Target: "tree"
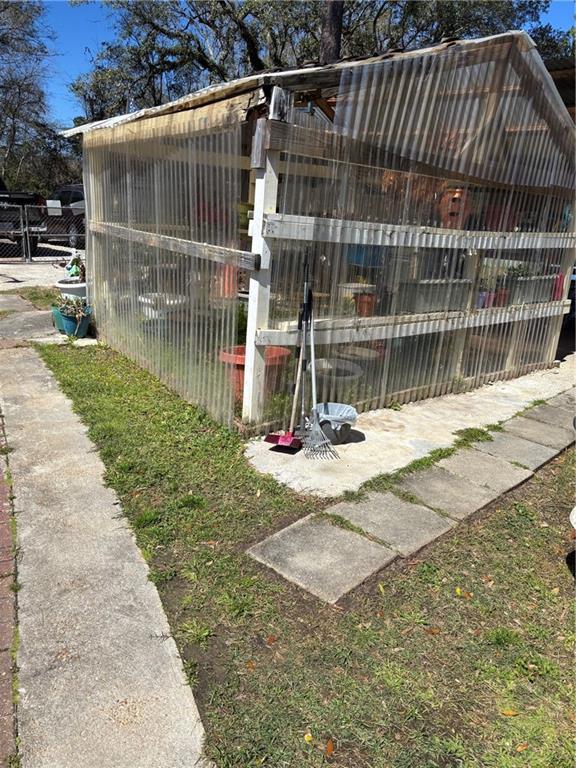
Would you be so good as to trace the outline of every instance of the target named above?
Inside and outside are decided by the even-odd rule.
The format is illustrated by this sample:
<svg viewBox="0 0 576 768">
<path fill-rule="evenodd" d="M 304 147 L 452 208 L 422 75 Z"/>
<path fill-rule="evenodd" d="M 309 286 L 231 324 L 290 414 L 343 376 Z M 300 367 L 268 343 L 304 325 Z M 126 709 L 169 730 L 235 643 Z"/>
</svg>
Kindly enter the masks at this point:
<svg viewBox="0 0 576 768">
<path fill-rule="evenodd" d="M 48 108 L 43 83 L 45 79 L 44 63 L 48 53 L 46 42 L 50 36 L 43 23 L 44 6 L 38 1 L 18 2 L 0 0 L 0 174 L 9 188 L 17 188 L 46 193 L 59 184 L 79 175 L 79 162 L 47 118 Z"/>
<path fill-rule="evenodd" d="M 105 46 L 96 54 L 92 71 L 71 86 L 83 105 L 88 119 L 98 119 L 125 111 L 128 97 L 139 107 L 157 105 L 209 84 L 266 70 L 300 66 L 311 61 L 332 61 L 340 56 L 362 56 L 381 53 L 390 48 L 410 49 L 438 43 L 445 37 L 478 37 L 514 29 L 527 29 L 550 48 L 563 43 L 554 30 L 539 26 L 540 15 L 549 7 L 549 0 L 390 0 L 292 0 L 163 0 L 107 0 L 116 32 L 116 42 Z"/>
<path fill-rule="evenodd" d="M 321 9 L 321 28 L 319 58 L 319 63 L 324 64 L 331 63 L 336 61 L 340 58 L 344 4 L 343 0 L 325 0 Z"/>
</svg>

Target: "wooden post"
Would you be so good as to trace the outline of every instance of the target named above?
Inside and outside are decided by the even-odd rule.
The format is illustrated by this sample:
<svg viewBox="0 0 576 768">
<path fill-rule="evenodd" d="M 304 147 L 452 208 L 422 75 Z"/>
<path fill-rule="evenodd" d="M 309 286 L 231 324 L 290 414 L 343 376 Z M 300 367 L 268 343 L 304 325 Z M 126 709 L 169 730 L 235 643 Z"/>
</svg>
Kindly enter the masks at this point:
<svg viewBox="0 0 576 768">
<path fill-rule="evenodd" d="M 256 334 L 259 329 L 265 329 L 268 323 L 270 295 L 270 248 L 263 235 L 263 221 L 266 214 L 276 212 L 278 184 L 279 151 L 268 151 L 265 156 L 264 167 L 255 169 L 254 211 L 252 225 L 252 252 L 260 256 L 260 269 L 251 273 L 249 285 L 249 294 L 246 341 L 242 419 L 246 422 L 254 423 L 262 418 L 265 387 L 265 346 L 256 347 Z"/>
</svg>

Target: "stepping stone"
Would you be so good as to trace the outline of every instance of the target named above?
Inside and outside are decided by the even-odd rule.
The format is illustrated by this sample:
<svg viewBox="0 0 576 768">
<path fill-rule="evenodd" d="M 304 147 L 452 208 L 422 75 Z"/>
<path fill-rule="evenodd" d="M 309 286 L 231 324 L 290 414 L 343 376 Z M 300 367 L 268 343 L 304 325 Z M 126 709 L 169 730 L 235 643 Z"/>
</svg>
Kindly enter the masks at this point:
<svg viewBox="0 0 576 768">
<path fill-rule="evenodd" d="M 576 389 L 572 388 L 548 400 L 548 404 L 565 408 L 570 410 L 574 413 L 576 406 Z"/>
<path fill-rule="evenodd" d="M 436 466 L 429 469 L 409 475 L 400 483 L 400 488 L 415 495 L 424 503 L 436 509 L 441 509 L 454 519 L 461 520 L 487 505 L 499 496 L 498 492 L 476 484 Z"/>
<path fill-rule="evenodd" d="M 506 422 L 504 426 L 505 431 L 534 442 L 560 450 L 564 449 L 574 441 L 574 431 L 553 425 L 548 425 L 534 419 L 526 418 L 522 416 L 517 416 Z"/>
<path fill-rule="evenodd" d="M 285 578 L 329 603 L 335 603 L 342 596 L 389 563 L 397 556 L 395 552 L 364 537 L 312 516 L 307 516 L 254 546 L 247 552 L 256 560 L 273 569 Z"/>
<path fill-rule="evenodd" d="M 493 440 L 474 443 L 473 447 L 477 450 L 490 455 L 502 458 L 510 462 L 516 461 L 532 470 L 536 469 L 557 455 L 558 450 L 541 444 L 526 440 L 508 432 L 493 433 Z"/>
<path fill-rule="evenodd" d="M 20 312 L 34 310 L 33 305 L 16 294 L 0 294 L 0 310 L 4 310 Z"/>
<path fill-rule="evenodd" d="M 470 448 L 459 451 L 451 456 L 438 462 L 438 466 L 456 475 L 482 486 L 486 486 L 500 493 L 504 493 L 533 475 L 531 471 L 517 467 L 502 459 L 485 454 Z"/>
<path fill-rule="evenodd" d="M 439 515 L 427 507 L 406 502 L 400 499 L 392 493 L 372 493 L 366 500 L 359 503 L 340 503 L 327 510 L 328 514 L 339 515 L 368 533 L 376 537 L 400 552 L 404 556 L 410 555 L 452 528 L 454 522 Z"/>
<path fill-rule="evenodd" d="M 574 417 L 574 409 L 570 410 L 568 408 L 547 404 L 543 404 L 526 410 L 523 414 L 524 417 L 536 420 L 545 424 L 549 424 L 571 430 Z"/>
</svg>

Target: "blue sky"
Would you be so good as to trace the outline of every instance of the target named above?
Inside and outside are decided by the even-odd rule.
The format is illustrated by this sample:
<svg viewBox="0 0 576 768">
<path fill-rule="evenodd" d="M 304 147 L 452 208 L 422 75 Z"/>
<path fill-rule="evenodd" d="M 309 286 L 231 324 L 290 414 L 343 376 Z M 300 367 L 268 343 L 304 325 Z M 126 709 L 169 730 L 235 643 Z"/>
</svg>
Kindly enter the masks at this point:
<svg viewBox="0 0 576 768">
<path fill-rule="evenodd" d="M 62 127 L 70 126 L 75 115 L 81 114 L 81 108 L 68 89 L 69 84 L 80 74 L 89 70 L 91 57 L 95 54 L 102 43 L 113 38 L 113 32 L 107 9 L 98 1 L 80 5 L 72 5 L 66 0 L 46 0 L 48 26 L 53 29 L 57 37 L 51 46 L 54 54 L 50 61 L 48 77 L 46 84 L 52 118 Z M 558 28 L 567 29 L 573 25 L 573 0 L 555 0 L 543 20 Z"/>
</svg>

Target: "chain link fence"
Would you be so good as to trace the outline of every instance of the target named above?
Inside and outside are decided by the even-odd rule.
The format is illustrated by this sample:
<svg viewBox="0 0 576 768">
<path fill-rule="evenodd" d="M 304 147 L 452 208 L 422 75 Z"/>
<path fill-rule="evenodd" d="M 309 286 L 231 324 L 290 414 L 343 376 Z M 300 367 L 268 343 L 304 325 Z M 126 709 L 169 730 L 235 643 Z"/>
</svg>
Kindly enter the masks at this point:
<svg viewBox="0 0 576 768">
<path fill-rule="evenodd" d="M 29 261 L 39 258 L 68 258 L 71 249 L 85 249 L 85 220 L 83 207 L 69 206 L 65 207 L 52 202 L 41 206 L 23 206 L 0 204 L 0 259 Z"/>
</svg>

